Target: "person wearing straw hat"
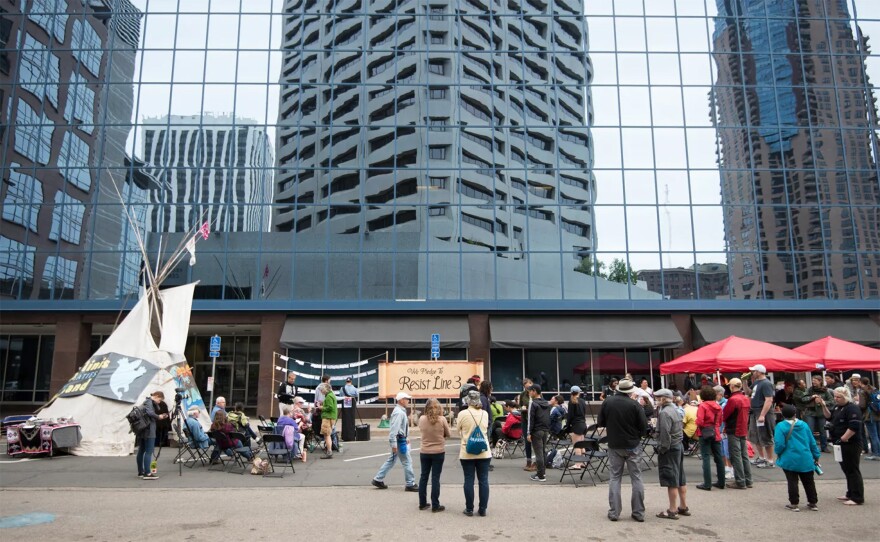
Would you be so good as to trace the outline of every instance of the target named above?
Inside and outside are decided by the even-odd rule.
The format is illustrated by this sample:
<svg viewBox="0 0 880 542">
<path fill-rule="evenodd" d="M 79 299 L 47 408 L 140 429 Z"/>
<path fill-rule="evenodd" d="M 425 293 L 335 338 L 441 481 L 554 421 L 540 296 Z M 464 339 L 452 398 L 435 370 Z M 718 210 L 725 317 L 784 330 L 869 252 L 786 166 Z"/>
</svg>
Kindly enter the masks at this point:
<svg viewBox="0 0 880 542">
<path fill-rule="evenodd" d="M 370 483 L 380 489 L 387 489 L 384 479 L 399 458 L 404 469 L 405 483 L 405 491 L 418 493 L 418 488 L 416 484 L 409 447 L 408 431 L 409 427 L 408 418 L 406 410 L 412 397 L 408 394 L 402 391 L 396 394 L 395 400 L 397 404 L 392 412 L 389 425 L 389 444 L 391 448 L 391 455 L 381 467 Z"/>
<path fill-rule="evenodd" d="M 611 476 L 609 480 L 609 510 L 607 516 L 609 520 L 617 522 L 622 511 L 621 494 L 621 482 L 624 466 L 629 470 L 632 488 L 632 518 L 638 522 L 644 522 L 644 489 L 639 462 L 640 450 L 640 441 L 647 431 L 647 421 L 644 410 L 631 396 L 636 391 L 632 379 L 623 379 L 618 382 L 617 392 L 602 403 L 597 420 L 598 427 L 605 427 L 608 438 L 608 454 Z"/>
</svg>

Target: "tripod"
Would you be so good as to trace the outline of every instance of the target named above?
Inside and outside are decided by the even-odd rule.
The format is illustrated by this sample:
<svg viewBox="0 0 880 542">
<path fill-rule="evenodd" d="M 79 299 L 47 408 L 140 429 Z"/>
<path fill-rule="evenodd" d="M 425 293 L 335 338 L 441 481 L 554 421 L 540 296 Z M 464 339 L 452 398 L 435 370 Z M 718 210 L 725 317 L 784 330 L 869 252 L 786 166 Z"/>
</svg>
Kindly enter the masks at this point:
<svg viewBox="0 0 880 542">
<path fill-rule="evenodd" d="M 175 395 L 175 403 L 171 413 L 171 417 L 172 425 L 178 438 L 178 442 L 179 452 L 176 460 L 179 467 L 179 476 L 182 476 L 182 468 L 185 460 L 182 455 L 185 443 L 180 440 L 186 438 L 183 429 L 183 425 L 185 418 L 185 414 L 182 407 L 182 402 L 183 396 L 178 391 Z"/>
</svg>

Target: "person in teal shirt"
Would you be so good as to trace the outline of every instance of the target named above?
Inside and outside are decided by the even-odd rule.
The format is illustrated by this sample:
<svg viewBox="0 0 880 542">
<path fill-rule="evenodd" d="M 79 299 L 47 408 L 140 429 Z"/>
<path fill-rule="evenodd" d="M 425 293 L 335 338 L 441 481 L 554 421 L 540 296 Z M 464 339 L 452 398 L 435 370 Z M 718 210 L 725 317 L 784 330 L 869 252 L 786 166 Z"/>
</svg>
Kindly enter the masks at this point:
<svg viewBox="0 0 880 542">
<path fill-rule="evenodd" d="M 796 512 L 800 511 L 799 506 L 799 493 L 798 480 L 803 484 L 808 502 L 808 509 L 812 511 L 818 511 L 817 503 L 818 499 L 814 478 L 815 467 L 821 454 L 810 428 L 804 421 L 796 419 L 797 410 L 794 405 L 788 404 L 782 408 L 783 421 L 776 425 L 774 439 L 774 451 L 777 457 L 776 465 L 782 469 L 787 479 L 789 502 L 786 508 Z"/>
</svg>

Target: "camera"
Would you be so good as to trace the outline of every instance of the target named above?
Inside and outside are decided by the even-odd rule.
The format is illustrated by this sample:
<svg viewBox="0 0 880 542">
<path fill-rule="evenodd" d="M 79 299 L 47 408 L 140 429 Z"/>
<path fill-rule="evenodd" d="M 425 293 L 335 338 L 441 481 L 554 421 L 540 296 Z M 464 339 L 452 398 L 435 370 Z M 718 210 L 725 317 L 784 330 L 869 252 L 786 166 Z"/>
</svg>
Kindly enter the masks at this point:
<svg viewBox="0 0 880 542">
<path fill-rule="evenodd" d="M 181 387 L 177 387 L 176 389 L 175 387 L 175 398 L 174 396 L 175 403 L 179 404 L 185 397 L 186 399 L 186 388 Z"/>
</svg>

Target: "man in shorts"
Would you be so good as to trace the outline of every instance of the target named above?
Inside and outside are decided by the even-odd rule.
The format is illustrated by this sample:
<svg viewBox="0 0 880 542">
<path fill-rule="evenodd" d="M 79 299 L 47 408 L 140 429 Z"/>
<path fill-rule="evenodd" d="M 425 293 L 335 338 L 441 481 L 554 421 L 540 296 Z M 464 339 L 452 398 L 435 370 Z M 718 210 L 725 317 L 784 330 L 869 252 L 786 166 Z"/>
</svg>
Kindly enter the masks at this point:
<svg viewBox="0 0 880 542">
<path fill-rule="evenodd" d="M 660 485 L 667 488 L 669 504 L 667 509 L 657 514 L 657 518 L 677 520 L 679 515 L 690 515 L 686 500 L 686 478 L 683 466 L 683 456 L 682 435 L 683 428 L 681 415 L 674 405 L 672 391 L 667 389 L 660 389 L 655 392 L 654 397 L 659 403 L 657 427 L 658 431 L 658 468 Z"/>
<path fill-rule="evenodd" d="M 773 458 L 774 448 L 775 415 L 773 413 L 773 402 L 776 390 L 766 376 L 767 371 L 764 365 L 758 364 L 749 368 L 752 374 L 752 395 L 750 405 L 750 424 L 749 429 L 750 439 L 755 446 L 758 457 L 755 462 L 756 468 L 771 468 L 775 466 Z"/>
<path fill-rule="evenodd" d="M 332 459 L 332 432 L 338 415 L 336 398 L 331 386 L 326 381 L 317 387 L 321 392 L 323 396 L 323 401 L 321 409 L 321 433 L 324 437 L 325 445 L 325 453 L 320 459 Z"/>
</svg>

